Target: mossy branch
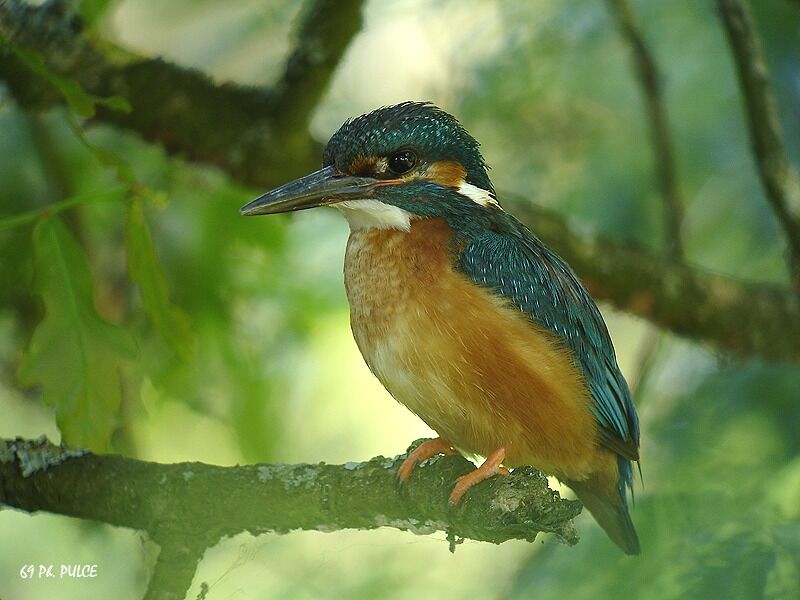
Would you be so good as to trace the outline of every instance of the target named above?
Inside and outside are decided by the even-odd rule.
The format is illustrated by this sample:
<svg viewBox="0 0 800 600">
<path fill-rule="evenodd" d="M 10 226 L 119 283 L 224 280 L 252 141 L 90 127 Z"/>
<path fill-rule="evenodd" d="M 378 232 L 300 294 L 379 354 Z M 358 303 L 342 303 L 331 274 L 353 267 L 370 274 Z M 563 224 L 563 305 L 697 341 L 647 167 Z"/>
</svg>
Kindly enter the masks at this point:
<svg viewBox="0 0 800 600">
<path fill-rule="evenodd" d="M 283 115 L 275 109 L 279 92 L 229 84 L 216 84 L 203 74 L 157 59 L 144 59 L 120 65 L 111 61 L 82 34 L 82 24 L 57 1 L 37 7 L 10 0 L 0 0 L 0 36 L 19 47 L 34 49 L 47 59 L 49 68 L 61 76 L 73 79 L 95 96 L 119 95 L 133 105 L 130 114 L 99 107 L 95 118 L 139 133 L 145 139 L 163 144 L 168 151 L 191 160 L 216 164 L 238 181 L 264 190 L 319 166 L 320 147 L 303 126 L 288 134 L 280 125 Z M 704 341 L 724 351 L 798 363 L 800 356 L 800 299 L 789 287 L 753 284 L 667 261 L 648 250 L 607 239 L 597 238 L 571 227 L 565 218 L 534 208 L 528 200 L 501 195 L 501 200 L 572 265 L 598 298 L 680 334 Z M 20 104 L 41 109 L 65 102 L 50 84 L 23 65 L 7 47 L 0 43 L 0 79 L 4 79 Z M 314 76 L 321 86 L 325 77 Z M 332 58 L 324 63 L 332 68 Z"/>
<path fill-rule="evenodd" d="M 168 595 L 149 593 L 148 598 L 178 598 L 190 586 L 197 560 L 223 537 L 239 534 L 285 533 L 298 529 L 331 532 L 346 529 L 367 529 L 390 527 L 418 534 L 446 531 L 452 545 L 459 538 L 499 543 L 512 539 L 532 540 L 541 532 L 553 533 L 570 545 L 578 541 L 572 522 L 582 509 L 579 502 L 562 499 L 548 487 L 546 478 L 531 467 L 517 468 L 509 477 L 495 477 L 473 488 L 454 510 L 448 506 L 448 497 L 456 479 L 475 467 L 461 456 L 436 457 L 417 467 L 406 485 L 399 487 L 396 472 L 405 454 L 393 458 L 377 457 L 365 462 L 341 465 L 313 464 L 222 467 L 199 463 L 159 464 L 112 455 L 98 455 L 55 446 L 44 441 L 0 440 L 0 503 L 30 512 L 45 511 L 145 531 L 162 547 L 162 556 L 169 561 L 169 574 L 159 586 L 180 578 L 182 588 Z"/>
<path fill-rule="evenodd" d="M 308 2 L 299 22 L 296 46 L 289 56 L 284 76 L 270 89 L 214 83 L 205 73 L 180 67 L 160 59 L 125 56 L 124 60 L 107 56 L 110 45 L 104 41 L 102 49 L 84 31 L 84 24 L 65 1 L 52 0 L 38 7 L 18 0 L 0 0 L 0 78 L 6 81 L 18 102 L 31 109 L 42 109 L 65 101 L 57 89 L 47 80 L 32 72 L 15 54 L 10 46 L 33 50 L 45 58 L 47 69 L 71 80 L 96 97 L 123 97 L 133 109 L 127 112 L 98 104 L 95 119 L 138 132 L 144 139 L 162 144 L 169 152 L 192 160 L 218 165 L 240 181 L 271 185 L 282 182 L 284 177 L 302 174 L 306 165 L 318 163 L 320 148 L 310 141 L 305 125 L 348 44 L 360 28 L 362 0 L 314 0 Z"/>
</svg>

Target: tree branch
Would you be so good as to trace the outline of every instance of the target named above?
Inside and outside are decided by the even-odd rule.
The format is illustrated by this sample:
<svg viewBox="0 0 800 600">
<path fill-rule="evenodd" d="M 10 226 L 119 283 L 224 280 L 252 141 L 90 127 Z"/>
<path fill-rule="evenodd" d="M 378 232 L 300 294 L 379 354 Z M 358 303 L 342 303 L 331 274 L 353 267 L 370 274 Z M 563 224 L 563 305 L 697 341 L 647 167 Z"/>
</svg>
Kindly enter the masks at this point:
<svg viewBox="0 0 800 600">
<path fill-rule="evenodd" d="M 221 166 L 235 178 L 268 186 L 276 185 L 288 177 L 303 174 L 306 165 L 319 162 L 319 146 L 310 142 L 305 122 L 296 125 L 297 118 L 305 120 L 321 96 L 345 48 L 360 26 L 361 0 L 314 0 L 301 19 L 297 48 L 291 54 L 283 77 L 273 90 L 229 84 L 214 85 L 207 76 L 195 70 L 181 68 L 159 59 L 138 59 L 119 64 L 111 61 L 83 34 L 83 24 L 66 2 L 52 0 L 39 7 L 15 0 L 0 0 L 0 79 L 6 80 L 19 103 L 35 110 L 62 103 L 63 99 L 51 84 L 28 69 L 2 40 L 21 48 L 34 50 L 45 58 L 48 68 L 71 79 L 95 96 L 125 98 L 133 109 L 128 113 L 98 105 L 96 119 L 136 131 L 146 140 L 162 144 L 170 153 L 182 155 L 189 159 Z"/>
<path fill-rule="evenodd" d="M 286 132 L 298 132 L 305 134 L 313 110 L 319 102 L 349 42 L 362 27 L 362 10 L 363 0 L 315 0 L 306 5 L 299 29 L 296 47 L 287 62 L 283 76 L 274 89 L 275 101 L 274 112 L 281 115 L 280 123 Z"/>
<path fill-rule="evenodd" d="M 184 600 L 186 594 L 192 583 L 198 564 L 207 548 L 191 539 L 192 536 L 183 536 L 178 539 L 162 539 L 159 544 L 160 550 L 143 600 Z"/>
<path fill-rule="evenodd" d="M 77 79 L 86 90 L 98 96 L 120 95 L 135 107 L 129 115 L 99 107 L 96 118 L 139 133 L 146 139 L 164 144 L 168 151 L 198 161 L 215 163 L 240 182 L 267 189 L 319 166 L 319 146 L 304 130 L 291 139 L 292 147 L 281 146 L 275 132 L 282 115 L 275 113 L 272 93 L 230 84 L 216 85 L 203 75 L 160 60 L 144 60 L 120 66 L 108 61 L 82 37 L 79 24 L 50 3 L 38 8 L 0 0 L 0 34 L 17 46 L 34 49 L 48 59 L 48 67 L 61 76 Z M 598 298 L 680 334 L 708 342 L 723 350 L 800 363 L 800 299 L 788 289 L 744 282 L 664 260 L 642 248 L 592 236 L 571 228 L 565 219 L 530 205 L 527 201 L 503 195 L 503 202 L 573 266 Z M 32 73 L 4 46 L 0 46 L 0 74 L 21 103 L 41 109 L 64 102 L 49 83 Z"/>
<path fill-rule="evenodd" d="M 634 314 L 689 338 L 711 342 L 715 347 L 743 355 L 759 355 L 766 358 L 800 363 L 800 297 L 781 287 L 749 283 L 700 270 L 684 264 L 664 261 L 647 250 L 599 236 L 579 234 L 569 228 L 563 218 L 531 204 L 523 199 L 506 196 L 504 204 L 562 256 L 580 276 L 595 298 L 609 301 L 617 308 Z"/>
<path fill-rule="evenodd" d="M 406 486 L 398 487 L 396 472 L 405 455 L 389 458 L 380 456 L 365 462 L 340 465 L 315 464 L 220 467 L 199 463 L 157 464 L 111 455 L 97 455 L 56 446 L 44 441 L 0 440 L 0 503 L 30 512 L 45 511 L 145 531 L 163 548 L 158 560 L 170 563 L 156 568 L 154 582 L 163 574 L 160 590 L 148 592 L 148 599 L 182 598 L 203 550 L 216 544 L 221 538 L 247 531 L 254 535 L 265 533 L 285 533 L 297 529 L 324 531 L 390 527 L 418 534 L 446 531 L 454 544 L 456 537 L 498 543 L 511 539 L 534 540 L 539 532 L 552 532 L 571 545 L 578 541 L 571 520 L 581 512 L 580 502 L 561 499 L 538 471 L 528 467 L 516 468 L 510 476 L 494 478 L 473 488 L 456 509 L 449 509 L 448 498 L 456 478 L 475 468 L 462 456 L 434 457 L 416 469 Z M 169 589 L 169 581 L 179 579 L 184 590 Z"/>
<path fill-rule="evenodd" d="M 663 103 L 658 69 L 654 58 L 647 45 L 631 10 L 628 0 L 608 0 L 611 12 L 625 41 L 629 45 L 633 62 L 645 102 L 653 145 L 655 169 L 662 199 L 666 246 L 668 255 L 674 260 L 679 261 L 683 259 L 684 253 L 681 238 L 681 228 L 683 209 L 683 204 L 675 172 L 675 163 L 666 108 Z"/>
<path fill-rule="evenodd" d="M 744 97 L 750 137 L 761 181 L 768 200 L 784 231 L 789 251 L 789 269 L 795 288 L 800 292 L 800 178 L 790 162 L 784 147 L 777 107 L 770 85 L 768 69 L 747 3 L 739 0 L 717 0 L 717 6 L 733 54 L 742 93 Z"/>
</svg>

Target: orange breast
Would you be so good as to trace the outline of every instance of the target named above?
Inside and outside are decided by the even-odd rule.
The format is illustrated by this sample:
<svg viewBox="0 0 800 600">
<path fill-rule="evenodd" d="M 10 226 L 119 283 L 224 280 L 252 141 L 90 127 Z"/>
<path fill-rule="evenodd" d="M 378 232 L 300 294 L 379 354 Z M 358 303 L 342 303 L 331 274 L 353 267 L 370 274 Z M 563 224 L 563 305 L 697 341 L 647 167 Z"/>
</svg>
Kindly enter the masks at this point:
<svg viewBox="0 0 800 600">
<path fill-rule="evenodd" d="M 440 219 L 413 220 L 410 231 L 371 229 L 353 231 L 348 242 L 345 263 L 345 282 L 351 309 L 351 324 L 356 342 L 368 366 L 393 397 L 413 411 L 435 431 L 465 452 L 486 455 L 500 446 L 507 447 L 507 465 L 529 464 L 563 479 L 582 480 L 608 460 L 597 446 L 597 426 L 590 409 L 590 396 L 583 377 L 553 334 L 531 322 L 523 313 L 452 269 L 451 251 L 452 230 Z"/>
</svg>

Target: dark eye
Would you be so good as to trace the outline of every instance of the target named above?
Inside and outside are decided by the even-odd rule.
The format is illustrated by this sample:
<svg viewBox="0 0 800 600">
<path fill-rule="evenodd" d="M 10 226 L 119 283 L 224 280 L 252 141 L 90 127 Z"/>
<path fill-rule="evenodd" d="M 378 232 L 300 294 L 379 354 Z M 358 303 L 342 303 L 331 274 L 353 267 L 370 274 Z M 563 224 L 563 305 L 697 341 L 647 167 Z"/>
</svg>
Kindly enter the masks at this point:
<svg viewBox="0 0 800 600">
<path fill-rule="evenodd" d="M 417 158 L 414 152 L 410 150 L 401 150 L 391 155 L 388 161 L 388 165 L 391 172 L 398 175 L 406 173 L 412 169 L 417 164 Z"/>
</svg>

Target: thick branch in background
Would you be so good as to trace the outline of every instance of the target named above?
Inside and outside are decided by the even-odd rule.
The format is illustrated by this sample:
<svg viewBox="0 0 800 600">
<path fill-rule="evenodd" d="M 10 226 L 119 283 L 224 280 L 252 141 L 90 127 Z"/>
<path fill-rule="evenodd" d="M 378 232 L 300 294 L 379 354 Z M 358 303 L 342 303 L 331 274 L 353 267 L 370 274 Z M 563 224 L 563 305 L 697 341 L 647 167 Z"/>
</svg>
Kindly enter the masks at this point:
<svg viewBox="0 0 800 600">
<path fill-rule="evenodd" d="M 790 271 L 795 288 L 800 291 L 800 177 L 790 162 L 783 143 L 781 127 L 776 102 L 770 87 L 769 72 L 747 3 L 739 0 L 717 0 L 718 9 L 733 55 L 744 100 L 750 138 L 760 177 L 768 200 L 783 230 L 788 243 Z"/>
<path fill-rule="evenodd" d="M 316 464 L 221 467 L 199 463 L 157 464 L 111 455 L 96 455 L 54 446 L 44 441 L 0 440 L 0 503 L 30 512 L 45 511 L 145 531 L 163 548 L 159 561 L 172 590 L 167 595 L 148 595 L 149 598 L 183 598 L 202 552 L 223 538 L 241 533 L 286 533 L 295 529 L 323 531 L 391 527 L 422 535 L 444 530 L 452 541 L 462 538 L 498 543 L 512 539 L 533 541 L 540 531 L 552 533 L 572 545 L 578 540 L 571 520 L 581 512 L 580 502 L 562 499 L 548 487 L 546 478 L 533 468 L 518 468 L 509 477 L 495 477 L 473 488 L 456 509 L 449 508 L 448 498 L 456 478 L 474 469 L 474 465 L 459 456 L 437 457 L 416 468 L 407 484 L 399 487 L 396 473 L 405 455 L 392 458 L 378 457 L 362 463 L 339 465 Z"/>
<path fill-rule="evenodd" d="M 0 34 L 17 46 L 34 49 L 48 59 L 48 67 L 61 76 L 74 78 L 91 93 L 99 96 L 118 95 L 128 100 L 135 109 L 128 115 L 100 107 L 96 118 L 139 133 L 144 139 L 162 143 L 168 151 L 190 159 L 217 164 L 237 180 L 264 190 L 319 166 L 319 146 L 304 130 L 291 140 L 292 147 L 281 146 L 275 134 L 280 118 L 270 92 L 229 84 L 216 85 L 203 75 L 160 60 L 149 59 L 123 65 L 112 64 L 82 36 L 79 24 L 52 3 L 36 8 L 0 0 Z M 775 286 L 750 284 L 697 269 L 668 263 L 644 249 L 586 235 L 573 230 L 563 217 L 544 212 L 519 199 L 504 197 L 503 204 L 529 224 L 542 239 L 568 260 L 597 297 L 673 331 L 735 353 L 800 363 L 800 300 L 792 291 Z M 46 81 L 30 72 L 6 47 L 0 46 L 0 76 L 24 105 L 42 109 L 63 103 L 63 99 Z"/>
<path fill-rule="evenodd" d="M 569 229 L 562 218 L 521 200 L 505 203 L 520 219 L 529 224 L 540 237 L 555 248 L 580 276 L 594 297 L 610 301 L 615 307 L 639 316 L 685 337 L 712 342 L 716 347 L 744 355 L 758 354 L 763 357 L 800 363 L 800 299 L 788 290 L 766 285 L 747 283 L 662 259 L 650 252 L 600 236 L 579 235 Z"/>
<path fill-rule="evenodd" d="M 662 97 L 659 72 L 654 58 L 646 43 L 629 5 L 628 0 L 608 0 L 611 12 L 616 21 L 622 37 L 629 46 L 637 77 L 644 97 L 654 152 L 654 166 L 661 195 L 665 228 L 665 245 L 669 256 L 675 260 L 682 260 L 684 252 L 681 237 L 681 229 L 683 205 L 677 180 L 675 163 L 667 113 Z"/>
<path fill-rule="evenodd" d="M 127 59 L 124 64 L 115 63 L 83 35 L 83 24 L 65 2 L 50 2 L 38 7 L 14 0 L 0 0 L 0 35 L 18 47 L 33 50 L 45 57 L 50 69 L 73 80 L 90 93 L 102 97 L 118 96 L 126 99 L 133 109 L 127 113 L 98 105 L 96 118 L 137 132 L 147 140 L 160 143 L 170 152 L 194 160 L 221 166 L 237 180 L 270 186 L 303 173 L 306 165 L 319 163 L 319 147 L 309 142 L 305 121 L 325 88 L 346 47 L 359 28 L 362 0 L 314 0 L 304 12 L 299 27 L 301 36 L 296 49 L 290 56 L 285 73 L 273 90 L 228 84 L 215 85 L 209 77 L 195 70 L 179 68 L 160 59 Z M 64 101 L 59 91 L 20 61 L 8 47 L 0 43 L 0 79 L 6 80 L 20 103 L 31 109 L 44 108 Z"/>
<path fill-rule="evenodd" d="M 273 89 L 275 97 L 273 114 L 280 115 L 280 122 L 285 130 L 305 134 L 312 112 L 317 106 L 349 42 L 362 27 L 362 0 L 315 1 L 306 4 L 297 35 L 297 43 L 287 62 L 283 76 Z"/>
</svg>

